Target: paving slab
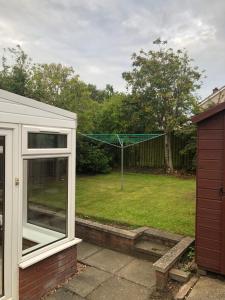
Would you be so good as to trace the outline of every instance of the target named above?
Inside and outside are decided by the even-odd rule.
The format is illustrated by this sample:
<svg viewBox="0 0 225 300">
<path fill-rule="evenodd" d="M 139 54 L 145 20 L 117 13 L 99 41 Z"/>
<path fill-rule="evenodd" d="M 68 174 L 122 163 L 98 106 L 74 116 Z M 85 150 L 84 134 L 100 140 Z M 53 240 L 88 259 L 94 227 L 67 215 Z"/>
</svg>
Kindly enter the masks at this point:
<svg viewBox="0 0 225 300">
<path fill-rule="evenodd" d="M 194 287 L 191 292 L 187 298 L 189 300 L 224 300 L 225 298 L 225 281 L 208 277 L 201 277 Z"/>
<path fill-rule="evenodd" d="M 81 297 L 80 296 L 73 293 L 63 288 L 58 289 L 55 293 L 44 298 L 44 300 L 85 300 L 85 298 Z"/>
<path fill-rule="evenodd" d="M 134 259 L 134 260 L 124 267 L 118 272 L 115 274 L 117 275 L 133 282 L 144 286 L 149 288 L 154 286 L 155 284 L 155 272 L 153 268 L 153 263 L 150 262 L 145 260 L 139 259 Z"/>
<path fill-rule="evenodd" d="M 145 300 L 149 299 L 151 292 L 151 290 L 146 288 L 142 286 L 131 282 L 125 279 L 115 276 L 114 276 L 102 284 L 90 294 L 87 297 L 88 300 L 141 300 Z"/>
<path fill-rule="evenodd" d="M 87 267 L 85 270 L 76 276 L 66 284 L 65 283 L 64 288 L 70 290 L 70 291 L 75 293 L 82 297 L 85 297 L 95 289 L 103 282 L 108 279 L 112 276 L 110 273 L 102 271 L 92 267 Z"/>
<path fill-rule="evenodd" d="M 82 242 L 78 244 L 77 249 L 77 255 L 78 261 L 81 261 L 94 254 L 102 249 L 102 248 L 96 245 L 85 242 Z"/>
<path fill-rule="evenodd" d="M 124 254 L 114 251 L 106 249 L 104 249 L 100 251 L 83 260 L 84 263 L 88 265 L 93 266 L 102 270 L 112 273 L 114 273 L 119 270 L 133 260 L 134 260 L 134 257 Z"/>
</svg>

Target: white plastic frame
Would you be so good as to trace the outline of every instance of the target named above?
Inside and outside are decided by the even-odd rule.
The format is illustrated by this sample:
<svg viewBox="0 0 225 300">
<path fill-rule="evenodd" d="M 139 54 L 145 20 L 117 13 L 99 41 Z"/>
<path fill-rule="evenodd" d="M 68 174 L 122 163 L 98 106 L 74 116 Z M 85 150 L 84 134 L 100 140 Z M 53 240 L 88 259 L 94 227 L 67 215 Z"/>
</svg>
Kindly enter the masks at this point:
<svg viewBox="0 0 225 300">
<path fill-rule="evenodd" d="M 16 217 L 18 213 L 17 199 L 18 193 L 18 189 L 13 183 L 13 179 L 18 173 L 18 162 L 16 153 L 18 153 L 18 127 L 13 124 L 6 124 L 0 123 L 0 135 L 5 136 L 6 140 L 5 165 L 5 248 L 4 265 L 4 269 L 5 295 L 0 298 L 1 300 L 18 299 L 18 282 L 19 278 L 18 273 L 17 257 L 18 249 L 17 239 L 18 231 L 18 221 Z"/>
</svg>

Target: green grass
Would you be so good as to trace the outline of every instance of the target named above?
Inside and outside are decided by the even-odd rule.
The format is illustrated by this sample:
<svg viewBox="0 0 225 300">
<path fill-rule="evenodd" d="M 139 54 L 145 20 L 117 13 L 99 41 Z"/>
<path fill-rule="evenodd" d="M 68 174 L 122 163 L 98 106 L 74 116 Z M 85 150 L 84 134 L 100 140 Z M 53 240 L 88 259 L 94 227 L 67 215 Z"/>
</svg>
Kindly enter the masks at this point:
<svg viewBox="0 0 225 300">
<path fill-rule="evenodd" d="M 162 175 L 138 174 L 134 173 L 125 175 L 125 186 L 124 191 L 120 191 L 120 180 L 119 173 L 113 173 L 106 175 L 102 175 L 77 177 L 76 211 L 78 215 L 109 223 L 124 224 L 133 227 L 148 226 L 165 230 L 172 232 L 189 235 L 194 235 L 195 203 L 195 179 L 184 179 L 170 176 Z"/>
</svg>

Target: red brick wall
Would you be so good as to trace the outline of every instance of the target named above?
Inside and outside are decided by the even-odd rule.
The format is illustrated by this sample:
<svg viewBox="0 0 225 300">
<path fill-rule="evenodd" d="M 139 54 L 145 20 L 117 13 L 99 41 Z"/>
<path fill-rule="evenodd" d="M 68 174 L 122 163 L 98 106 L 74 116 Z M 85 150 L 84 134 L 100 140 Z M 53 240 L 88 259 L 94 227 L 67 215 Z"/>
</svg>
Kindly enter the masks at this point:
<svg viewBox="0 0 225 300">
<path fill-rule="evenodd" d="M 76 246 L 74 246 L 43 260 L 25 269 L 20 269 L 19 274 L 19 290 L 20 300 L 38 300 L 49 291 L 53 289 L 70 277 L 75 274 L 76 270 L 77 260 L 77 253 Z"/>
<path fill-rule="evenodd" d="M 116 235 L 115 233 L 108 231 L 101 230 L 101 228 L 97 229 L 90 226 L 85 226 L 85 224 L 81 225 L 83 224 L 76 223 L 76 236 L 80 238 L 84 241 L 88 242 L 101 246 L 113 249 L 127 253 L 132 253 L 133 248 L 135 239 L 127 238 L 124 236 Z M 101 226 L 101 224 L 98 225 Z"/>
</svg>

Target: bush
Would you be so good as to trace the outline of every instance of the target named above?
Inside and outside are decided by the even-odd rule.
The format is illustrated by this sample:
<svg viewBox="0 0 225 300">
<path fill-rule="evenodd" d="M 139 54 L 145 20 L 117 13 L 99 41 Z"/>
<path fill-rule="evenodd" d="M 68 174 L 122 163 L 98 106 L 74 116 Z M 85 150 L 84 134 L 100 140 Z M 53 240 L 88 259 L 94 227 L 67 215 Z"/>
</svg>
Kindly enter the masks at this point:
<svg viewBox="0 0 225 300">
<path fill-rule="evenodd" d="M 111 171 L 110 163 L 111 159 L 110 155 L 103 149 L 102 150 L 100 146 L 95 145 L 91 142 L 85 142 L 81 140 L 78 140 L 77 147 L 77 172 L 81 174 L 92 174 L 103 173 L 103 174 L 107 173 Z"/>
<path fill-rule="evenodd" d="M 196 149 L 197 141 L 197 131 L 195 126 L 194 125 L 190 125 L 185 128 L 179 133 L 177 135 L 184 138 L 186 140 L 186 144 L 184 148 L 182 150 L 181 149 L 179 154 L 184 157 L 188 157 L 190 162 L 189 162 L 188 166 L 185 166 L 184 170 L 186 171 L 195 173 L 196 169 L 196 153 L 197 147 Z"/>
</svg>

